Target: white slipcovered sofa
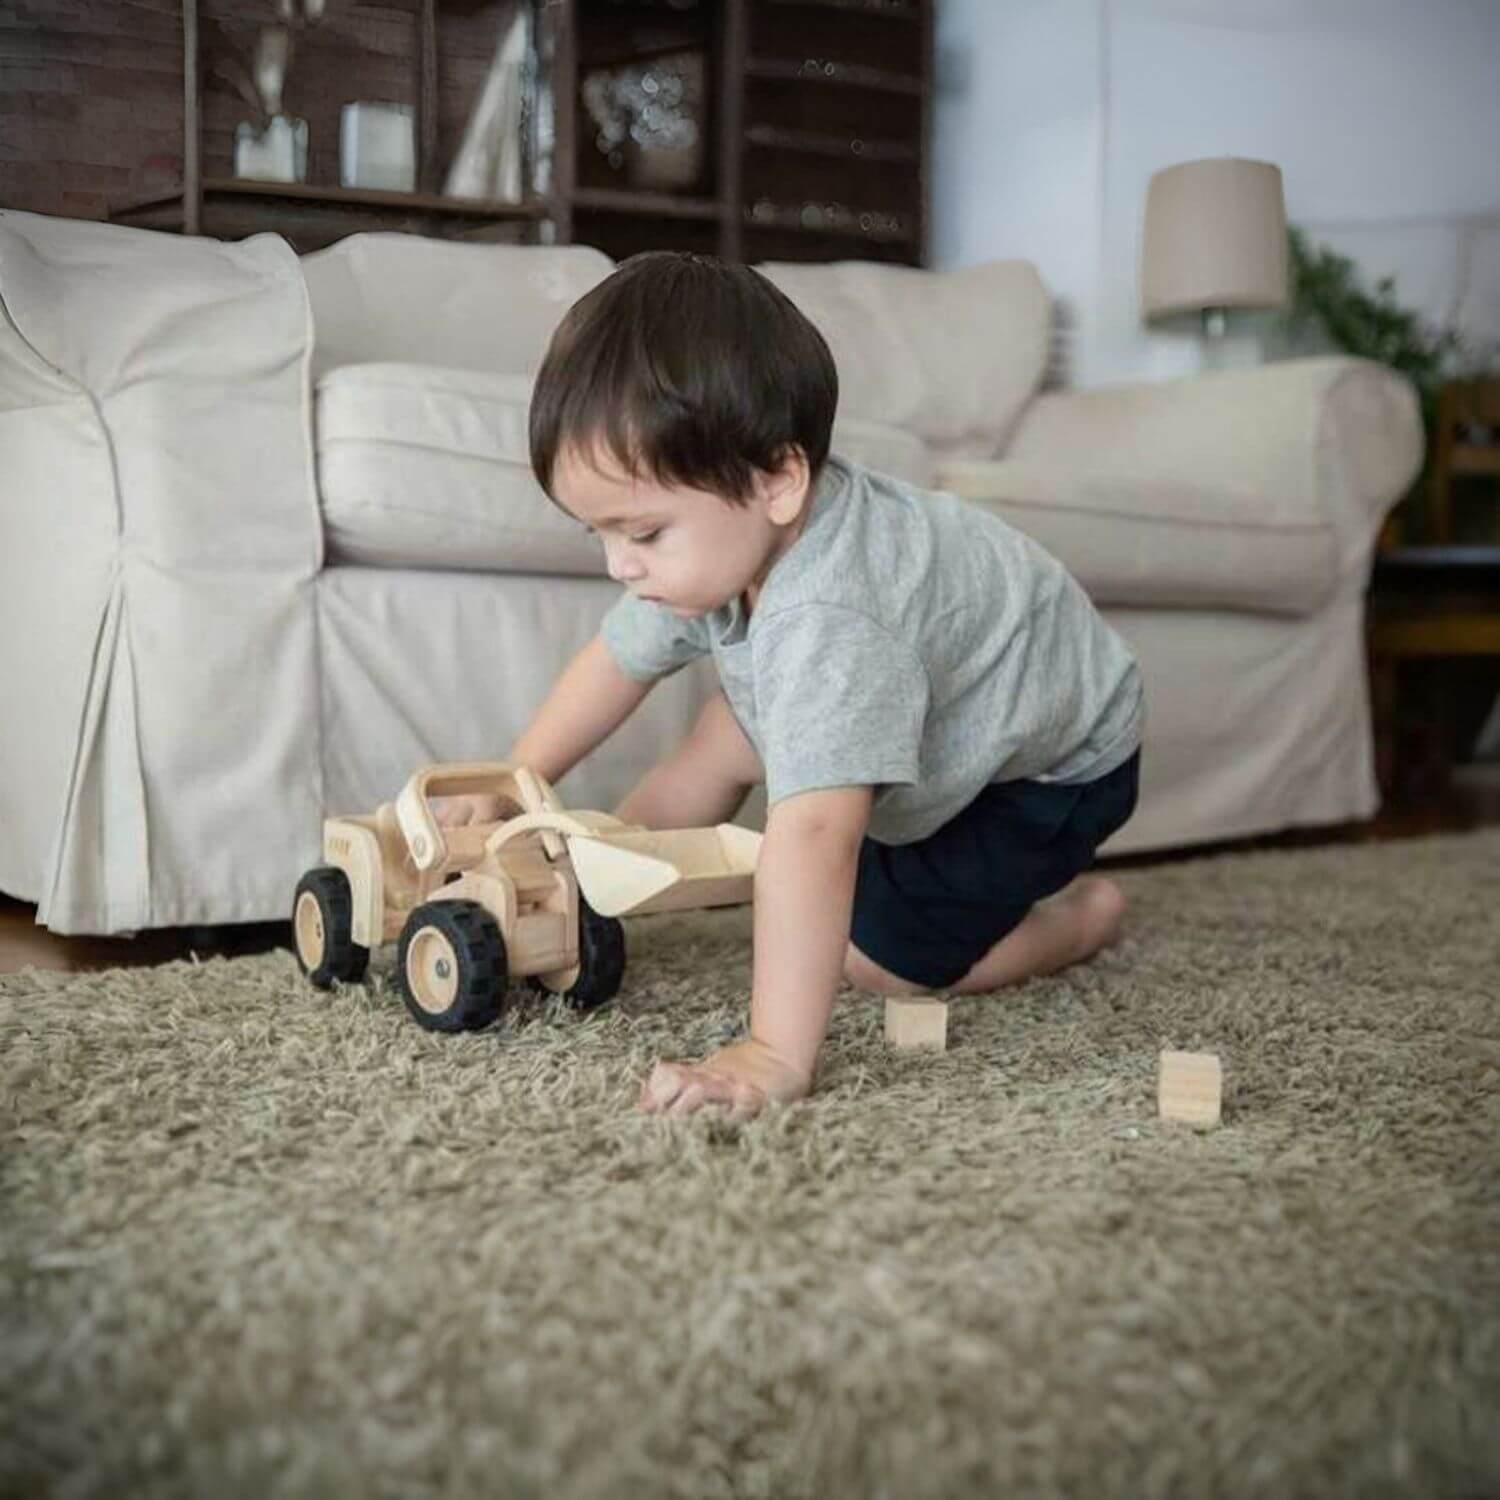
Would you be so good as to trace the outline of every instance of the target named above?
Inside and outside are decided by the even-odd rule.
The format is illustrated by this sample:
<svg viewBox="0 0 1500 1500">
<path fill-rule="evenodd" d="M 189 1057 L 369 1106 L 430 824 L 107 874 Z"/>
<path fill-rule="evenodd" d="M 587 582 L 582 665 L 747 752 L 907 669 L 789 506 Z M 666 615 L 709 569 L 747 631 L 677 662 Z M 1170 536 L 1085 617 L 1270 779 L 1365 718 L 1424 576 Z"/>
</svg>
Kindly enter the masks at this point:
<svg viewBox="0 0 1500 1500">
<path fill-rule="evenodd" d="M 565 661 L 588 639 L 615 593 L 593 542 L 548 504 L 528 473 L 525 418 L 530 375 L 564 309 L 611 268 L 593 249 L 461 245 L 390 235 L 356 236 L 301 261 L 274 235 L 232 244 L 3 211 L 0 238 L 0 889 L 38 903 L 38 919 L 59 932 L 107 932 L 284 916 L 296 877 L 317 858 L 323 813 L 372 808 L 424 761 L 502 755 Z M 944 274 L 858 263 L 764 268 L 824 329 L 841 370 L 838 450 L 993 508 L 1061 556 L 1140 654 L 1150 701 L 1141 806 L 1113 850 L 1172 846 L 1368 815 L 1375 805 L 1362 644 L 1363 588 L 1378 523 L 1419 465 L 1422 438 L 1413 391 L 1380 366 L 1340 358 L 1299 361 L 1177 383 L 1038 394 L 1049 337 L 1049 300 L 1031 265 L 1009 261 Z M 562 785 L 573 804 L 606 807 L 688 727 L 712 680 L 705 665 L 662 684 L 622 732 Z"/>
</svg>

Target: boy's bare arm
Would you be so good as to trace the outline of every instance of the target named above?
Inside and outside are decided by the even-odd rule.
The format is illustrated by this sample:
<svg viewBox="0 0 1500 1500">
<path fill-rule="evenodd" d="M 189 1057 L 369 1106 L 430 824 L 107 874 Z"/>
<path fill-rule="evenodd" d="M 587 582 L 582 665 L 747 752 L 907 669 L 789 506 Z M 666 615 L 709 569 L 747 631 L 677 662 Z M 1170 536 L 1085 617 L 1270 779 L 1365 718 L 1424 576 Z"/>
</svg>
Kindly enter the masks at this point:
<svg viewBox="0 0 1500 1500">
<path fill-rule="evenodd" d="M 725 1104 L 750 1113 L 767 1099 L 791 1100 L 808 1092 L 844 968 L 860 846 L 869 817 L 873 792 L 868 786 L 811 791 L 778 803 L 771 810 L 757 865 L 754 902 L 754 960 L 750 1038 L 727 1046 L 698 1064 L 659 1064 L 643 1091 L 642 1106 L 652 1112 L 687 1113 L 703 1104 Z"/>
<path fill-rule="evenodd" d="M 529 766 L 549 781 L 557 781 L 625 722 L 654 685 L 633 680 L 619 669 L 601 636 L 596 635 L 569 663 L 507 758 L 513 763 Z"/>
<path fill-rule="evenodd" d="M 566 667 L 530 723 L 505 758 L 509 763 L 529 766 L 551 782 L 557 781 L 612 733 L 637 707 L 654 684 L 637 682 L 619 670 L 600 636 L 596 636 Z M 433 798 L 433 813 L 443 826 L 488 823 L 500 815 L 499 800 L 493 796 L 472 794 Z"/>
<path fill-rule="evenodd" d="M 771 810 L 757 866 L 754 919 L 754 966 L 751 1005 L 751 1036 L 806 1078 L 809 1086 L 844 969 L 859 851 L 870 814 L 872 790 L 866 786 L 813 791 L 779 803 Z"/>
</svg>

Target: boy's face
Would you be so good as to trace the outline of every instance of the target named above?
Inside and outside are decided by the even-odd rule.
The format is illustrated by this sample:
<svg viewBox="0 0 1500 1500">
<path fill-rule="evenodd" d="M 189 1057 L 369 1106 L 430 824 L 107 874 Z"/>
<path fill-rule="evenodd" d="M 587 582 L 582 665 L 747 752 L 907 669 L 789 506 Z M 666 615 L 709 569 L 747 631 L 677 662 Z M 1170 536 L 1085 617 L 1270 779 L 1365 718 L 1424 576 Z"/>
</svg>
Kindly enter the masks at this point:
<svg viewBox="0 0 1500 1500">
<path fill-rule="evenodd" d="M 560 505 L 602 538 L 610 576 L 626 585 L 632 593 L 684 617 L 697 617 L 746 594 L 751 605 L 773 563 L 801 532 L 810 486 L 805 459 L 794 453 L 776 473 L 757 476 L 755 490 L 745 505 L 730 504 L 712 492 L 663 485 L 648 476 L 634 478 L 602 447 L 586 455 L 565 446 L 554 467 L 553 488 Z"/>
</svg>

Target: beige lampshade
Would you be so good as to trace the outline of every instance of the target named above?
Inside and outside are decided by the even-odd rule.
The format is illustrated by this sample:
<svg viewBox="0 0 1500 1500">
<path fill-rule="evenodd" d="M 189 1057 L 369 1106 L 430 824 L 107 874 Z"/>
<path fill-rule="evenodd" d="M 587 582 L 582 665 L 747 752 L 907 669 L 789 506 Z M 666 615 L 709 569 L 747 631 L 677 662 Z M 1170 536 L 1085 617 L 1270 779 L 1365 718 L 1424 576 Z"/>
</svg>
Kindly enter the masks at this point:
<svg viewBox="0 0 1500 1500">
<path fill-rule="evenodd" d="M 1288 304 L 1288 246 L 1281 171 L 1275 164 L 1228 157 L 1194 161 L 1171 166 L 1155 173 L 1148 186 L 1141 260 L 1142 312 L 1147 320 L 1173 313 L 1218 308 L 1274 308 Z"/>
</svg>

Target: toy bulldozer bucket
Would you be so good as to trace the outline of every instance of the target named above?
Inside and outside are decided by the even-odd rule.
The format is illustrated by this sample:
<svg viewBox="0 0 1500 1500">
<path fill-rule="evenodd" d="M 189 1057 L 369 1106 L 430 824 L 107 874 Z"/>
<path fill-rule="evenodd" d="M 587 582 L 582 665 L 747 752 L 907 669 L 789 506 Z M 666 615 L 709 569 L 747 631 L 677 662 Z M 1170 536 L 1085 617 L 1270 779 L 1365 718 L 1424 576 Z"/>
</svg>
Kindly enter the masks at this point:
<svg viewBox="0 0 1500 1500">
<path fill-rule="evenodd" d="M 735 825 L 721 824 L 716 827 L 661 831 L 594 832 L 568 836 L 569 852 L 579 887 L 591 907 L 603 916 L 635 915 L 749 902 L 752 896 L 755 866 L 762 835 Z"/>
</svg>

